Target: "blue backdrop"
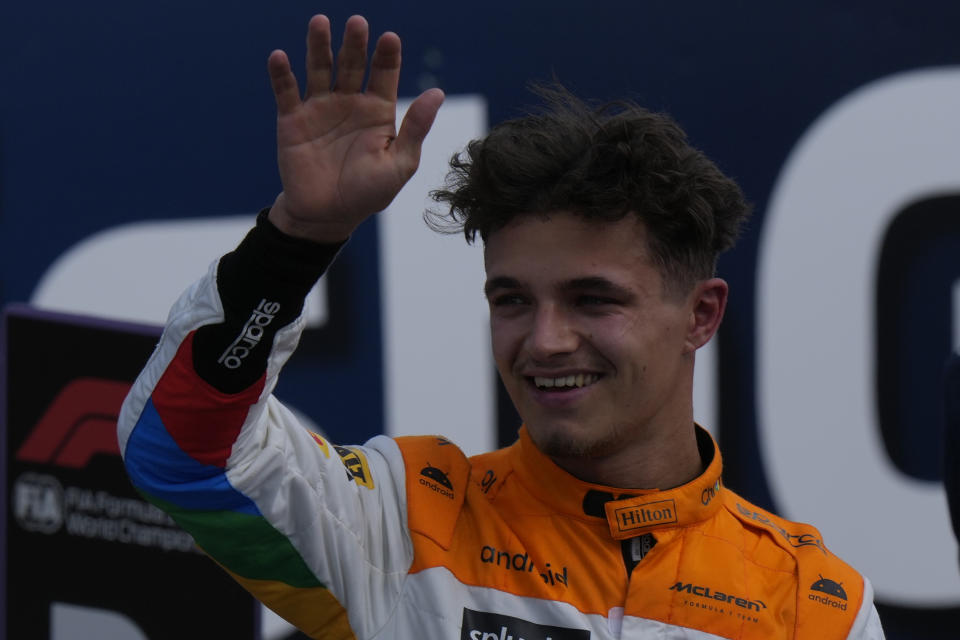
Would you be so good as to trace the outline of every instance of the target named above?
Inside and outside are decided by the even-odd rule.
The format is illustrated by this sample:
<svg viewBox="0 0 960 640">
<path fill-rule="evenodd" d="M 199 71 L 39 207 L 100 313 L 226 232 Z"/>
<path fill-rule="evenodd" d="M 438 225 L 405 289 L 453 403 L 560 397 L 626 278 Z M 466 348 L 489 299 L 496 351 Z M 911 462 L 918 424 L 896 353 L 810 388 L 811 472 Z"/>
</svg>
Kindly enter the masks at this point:
<svg viewBox="0 0 960 640">
<path fill-rule="evenodd" d="M 301 0 L 220 4 L 177 1 L 149 4 L 102 0 L 92 5 L 52 0 L 3 4 L 0 21 L 0 302 L 28 301 L 45 270 L 70 247 L 96 232 L 139 220 L 172 219 L 251 212 L 270 203 L 280 187 L 274 163 L 274 108 L 265 69 L 267 53 L 278 46 L 302 61 L 304 27 L 311 13 L 326 12 L 338 30 L 351 12 L 367 15 L 374 33 L 392 29 L 403 37 L 405 64 L 399 93 L 409 97 L 432 85 L 452 94 L 480 94 L 488 103 L 490 124 L 510 117 L 531 100 L 526 83 L 557 77 L 580 95 L 601 99 L 629 96 L 654 109 L 668 111 L 684 126 L 693 141 L 739 182 L 757 209 L 737 249 L 720 266 L 734 293 L 719 343 L 719 423 L 728 484 L 763 506 L 776 509 L 763 462 L 757 426 L 756 362 L 757 268 L 761 233 L 775 182 L 796 143 L 823 112 L 857 88 L 904 71 L 960 65 L 960 4 L 948 1 L 849 3 L 684 2 L 566 3 L 492 1 L 476 3 L 370 1 L 351 6 L 310 4 Z M 932 193 L 896 217 L 898 233 L 888 234 L 877 273 L 900 283 L 891 290 L 878 282 L 877 377 L 879 424 L 891 466 L 923 483 L 942 479 L 939 370 L 953 345 L 957 294 L 950 289 L 960 277 L 960 206 L 955 191 Z M 369 224 L 353 238 L 331 276 L 330 324 L 306 336 L 278 391 L 303 411 L 321 413 L 333 439 L 359 441 L 379 431 L 383 422 L 382 382 L 368 373 L 382 368 L 375 224 Z M 947 638 L 960 629 L 960 593 L 950 603 L 878 602 L 890 638 Z M 908 540 L 889 540 L 890 554 L 915 554 Z M 958 137 L 958 121 L 937 124 L 946 136 Z M 956 548 L 947 550 L 942 562 L 956 564 Z M 907 421 L 919 411 L 925 420 Z"/>
</svg>

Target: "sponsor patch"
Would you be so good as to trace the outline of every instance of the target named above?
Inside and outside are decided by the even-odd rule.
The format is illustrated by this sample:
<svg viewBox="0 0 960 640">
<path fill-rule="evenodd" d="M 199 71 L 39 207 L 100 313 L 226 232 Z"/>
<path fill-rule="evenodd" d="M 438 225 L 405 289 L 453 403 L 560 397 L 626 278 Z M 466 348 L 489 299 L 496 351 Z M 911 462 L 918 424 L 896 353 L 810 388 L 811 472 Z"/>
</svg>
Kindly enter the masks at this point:
<svg viewBox="0 0 960 640">
<path fill-rule="evenodd" d="M 841 584 L 827 578 L 824 578 L 821 573 L 820 579 L 812 584 L 810 588 L 811 592 L 808 595 L 808 599 L 840 610 L 846 610 L 847 606 L 847 595 Z"/>
<path fill-rule="evenodd" d="M 701 501 L 702 505 L 706 506 L 719 494 L 721 487 L 721 483 L 719 478 L 713 486 L 705 488 L 701 493 Z"/>
<path fill-rule="evenodd" d="M 819 591 L 842 599 L 847 601 L 847 595 L 842 587 L 842 583 L 838 583 L 832 580 L 825 578 L 821 574 L 820 579 L 809 588 L 814 591 Z"/>
<path fill-rule="evenodd" d="M 434 481 L 442 485 L 448 489 L 452 490 L 453 487 L 446 473 L 436 467 L 430 466 L 428 461 L 428 465 L 421 470 L 421 475 Z"/>
<path fill-rule="evenodd" d="M 552 566 L 550 562 L 546 562 L 542 570 L 534 564 L 528 553 L 514 553 L 504 550 L 499 550 L 493 546 L 483 545 L 480 554 L 481 562 L 494 565 L 503 569 L 529 573 L 536 572 L 546 584 L 567 586 L 569 582 L 569 573 L 567 567 L 557 568 Z"/>
<path fill-rule="evenodd" d="M 220 356 L 217 362 L 232 370 L 239 368 L 243 361 L 260 342 L 265 333 L 266 328 L 272 323 L 281 306 L 279 302 L 272 302 L 262 299 L 242 328 L 239 334 Z"/>
<path fill-rule="evenodd" d="M 678 522 L 678 513 L 674 499 L 656 501 L 639 503 L 633 502 L 619 506 L 615 503 L 607 503 L 606 508 L 609 521 L 614 528 L 613 535 L 629 533 L 639 529 Z"/>
<path fill-rule="evenodd" d="M 689 594 L 693 597 L 682 597 L 682 605 L 718 614 L 722 614 L 753 623 L 759 623 L 759 618 L 755 615 L 768 608 L 762 600 L 753 600 L 736 595 L 717 590 L 707 586 L 681 582 L 677 582 L 668 589 L 676 592 Z"/>
<path fill-rule="evenodd" d="M 741 514 L 754 520 L 772 529 L 780 534 L 792 547 L 813 546 L 819 548 L 823 553 L 827 553 L 821 540 L 810 534 L 794 534 L 779 526 L 768 517 L 758 512 L 750 510 L 737 503 L 736 505 L 738 510 Z"/>
<path fill-rule="evenodd" d="M 431 466 L 429 462 L 420 472 L 421 477 L 418 480 L 419 484 L 449 499 L 454 499 L 453 486 L 445 472 L 438 468 Z"/>
<path fill-rule="evenodd" d="M 348 480 L 352 480 L 359 485 L 369 489 L 375 489 L 374 481 L 370 472 L 368 464 L 364 454 L 358 449 L 334 445 L 334 449 L 341 458 L 346 469 Z"/>
<path fill-rule="evenodd" d="M 507 615 L 475 611 L 464 607 L 460 640 L 590 640 L 590 631 L 565 627 L 537 624 Z"/>
</svg>

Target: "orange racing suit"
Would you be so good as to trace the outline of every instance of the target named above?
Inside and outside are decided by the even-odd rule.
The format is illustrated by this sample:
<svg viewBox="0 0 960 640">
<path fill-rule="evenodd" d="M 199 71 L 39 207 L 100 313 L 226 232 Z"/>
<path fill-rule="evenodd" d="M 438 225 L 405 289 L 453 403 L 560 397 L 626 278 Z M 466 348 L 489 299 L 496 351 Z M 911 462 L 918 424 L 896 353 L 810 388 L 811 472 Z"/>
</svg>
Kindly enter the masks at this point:
<svg viewBox="0 0 960 640">
<path fill-rule="evenodd" d="M 560 469 L 535 447 L 523 428 L 515 445 L 470 459 L 444 437 L 374 438 L 361 447 L 338 447 L 305 429 L 271 394 L 281 366 L 297 344 L 303 297 L 336 253 L 282 235 L 261 216 L 254 231 L 176 303 L 160 344 L 123 405 L 118 434 L 127 469 L 135 486 L 194 536 L 195 542 L 254 595 L 313 638 L 385 638 L 403 640 L 574 640 L 628 638 L 842 639 L 883 637 L 868 581 L 828 551 L 815 528 L 778 519 L 722 486 L 720 453 L 708 433 L 696 427 L 705 472 L 687 484 L 666 491 L 625 490 L 582 482 Z"/>
</svg>

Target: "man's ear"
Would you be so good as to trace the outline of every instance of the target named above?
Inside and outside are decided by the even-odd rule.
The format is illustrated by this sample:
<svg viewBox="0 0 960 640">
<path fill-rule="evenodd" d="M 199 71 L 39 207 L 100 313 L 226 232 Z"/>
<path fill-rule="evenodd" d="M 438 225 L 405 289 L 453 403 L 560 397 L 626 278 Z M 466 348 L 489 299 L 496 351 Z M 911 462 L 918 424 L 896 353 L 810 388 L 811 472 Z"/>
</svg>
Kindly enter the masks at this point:
<svg viewBox="0 0 960 640">
<path fill-rule="evenodd" d="M 729 288 L 727 283 L 721 278 L 712 278 L 696 284 L 688 299 L 690 306 L 690 317 L 686 339 L 687 352 L 692 352 L 704 345 L 711 339 L 718 329 L 723 318 L 728 297 Z"/>
</svg>

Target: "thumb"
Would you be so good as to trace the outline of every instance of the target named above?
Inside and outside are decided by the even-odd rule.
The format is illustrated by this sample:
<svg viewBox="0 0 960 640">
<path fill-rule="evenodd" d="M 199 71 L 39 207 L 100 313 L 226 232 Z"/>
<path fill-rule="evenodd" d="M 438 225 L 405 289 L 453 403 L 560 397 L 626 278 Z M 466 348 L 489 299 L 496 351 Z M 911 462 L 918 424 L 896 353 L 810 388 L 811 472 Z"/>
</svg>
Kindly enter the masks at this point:
<svg viewBox="0 0 960 640">
<path fill-rule="evenodd" d="M 407 110 L 396 138 L 391 146 L 391 150 L 395 155 L 398 163 L 408 178 L 414 173 L 419 165 L 422 143 L 432 126 L 439 109 L 445 98 L 443 91 L 434 87 L 426 91 L 416 98 Z"/>
</svg>

